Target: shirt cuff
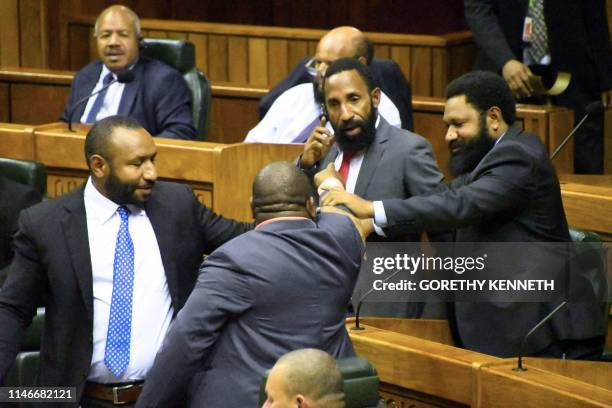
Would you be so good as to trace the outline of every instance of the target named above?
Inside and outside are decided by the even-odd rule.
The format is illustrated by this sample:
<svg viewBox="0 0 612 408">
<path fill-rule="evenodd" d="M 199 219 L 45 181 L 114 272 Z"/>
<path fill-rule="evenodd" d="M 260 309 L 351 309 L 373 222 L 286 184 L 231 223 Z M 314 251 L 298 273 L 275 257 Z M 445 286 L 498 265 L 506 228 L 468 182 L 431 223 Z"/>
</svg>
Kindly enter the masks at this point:
<svg viewBox="0 0 612 408">
<path fill-rule="evenodd" d="M 375 232 L 379 235 L 384 237 L 386 236 L 381 228 L 387 227 L 387 219 L 386 215 L 382 201 L 373 201 L 374 214 L 374 218 L 373 220 Z"/>
</svg>

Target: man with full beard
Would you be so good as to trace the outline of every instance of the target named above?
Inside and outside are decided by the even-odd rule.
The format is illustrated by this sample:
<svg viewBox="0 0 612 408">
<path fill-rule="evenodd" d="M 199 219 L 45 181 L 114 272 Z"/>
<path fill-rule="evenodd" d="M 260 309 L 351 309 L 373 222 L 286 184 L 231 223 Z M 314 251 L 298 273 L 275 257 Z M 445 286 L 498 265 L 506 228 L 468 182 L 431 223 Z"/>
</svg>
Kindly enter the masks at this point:
<svg viewBox="0 0 612 408">
<path fill-rule="evenodd" d="M 276 100 L 259 124 L 248 133 L 245 142 L 271 143 L 304 143 L 313 129 L 317 126 L 319 117 L 322 113 L 321 106 L 324 102 L 322 90 L 323 86 L 323 77 L 328 67 L 332 62 L 341 58 L 352 58 L 364 65 L 370 64 L 372 58 L 371 45 L 362 32 L 353 27 L 339 27 L 330 31 L 322 37 L 317 46 L 316 55 L 311 61 L 309 69 L 314 75 L 312 82 L 304 83 L 292 87 L 281 94 Z M 400 115 L 395 105 L 384 93 L 380 91 L 379 102 L 379 109 L 382 116 L 393 126 L 401 127 Z"/>
<path fill-rule="evenodd" d="M 324 84 L 324 91 L 326 116 L 322 117 L 320 124 L 310 135 L 298 165 L 312 175 L 332 163 L 335 169 L 344 177 L 343 181 L 347 191 L 368 200 L 402 199 L 428 193 L 441 184 L 443 177 L 437 165 L 429 142 L 417 134 L 391 126 L 379 112 L 380 90 L 374 83 L 368 68 L 354 59 L 346 58 L 335 61 L 327 69 Z M 391 305 L 379 303 L 370 303 L 365 305 L 363 310 L 365 314 L 407 317 L 418 317 L 422 308 L 416 303 L 398 303 Z M 398 241 L 419 241 L 420 233 L 405 233 Z M 377 234 L 372 234 L 369 240 L 385 240 L 384 233 L 379 229 Z M 328 120 L 333 128 L 334 134 L 324 126 Z M 356 296 L 361 291 L 358 282 Z"/>
<path fill-rule="evenodd" d="M 474 71 L 455 80 L 447 86 L 444 120 L 448 127 L 446 137 L 452 156 L 449 167 L 458 178 L 429 195 L 404 199 L 388 199 L 372 202 L 343 191 L 329 191 L 321 201 L 322 205 L 345 205 L 361 218 L 374 218 L 375 222 L 390 238 L 407 233 L 456 229 L 456 241 L 472 243 L 474 248 L 495 248 L 495 242 L 566 242 L 570 240 L 566 218 L 562 204 L 559 183 L 545 148 L 536 136 L 514 126 L 516 109 L 511 90 L 502 78 L 491 72 Z M 475 351 L 505 357 L 517 355 L 524 335 L 555 307 L 558 303 L 484 303 L 456 302 L 449 319 L 454 328 L 455 342 Z M 559 314 L 539 330 L 530 340 L 526 352 L 531 355 L 574 358 L 597 358 L 601 353 L 604 340 L 600 313 L 596 302 L 569 305 L 570 310 Z M 540 259 L 524 259 L 528 263 L 543 266 Z"/>
<path fill-rule="evenodd" d="M 85 154 L 90 175 L 85 185 L 56 199 L 31 207 L 21 213 L 14 242 L 15 256 L 9 270 L 8 278 L 0 293 L 0 378 L 4 378 L 14 362 L 25 330 L 39 306 L 46 306 L 46 319 L 41 350 L 39 385 L 76 387 L 75 399 L 84 407 L 134 403 L 172 320 L 183 306 L 195 283 L 202 256 L 251 228 L 251 224 L 243 224 L 224 219 L 199 203 L 187 185 L 157 181 L 155 142 L 149 133 L 132 118 L 112 116 L 96 122 L 85 138 Z"/>
</svg>

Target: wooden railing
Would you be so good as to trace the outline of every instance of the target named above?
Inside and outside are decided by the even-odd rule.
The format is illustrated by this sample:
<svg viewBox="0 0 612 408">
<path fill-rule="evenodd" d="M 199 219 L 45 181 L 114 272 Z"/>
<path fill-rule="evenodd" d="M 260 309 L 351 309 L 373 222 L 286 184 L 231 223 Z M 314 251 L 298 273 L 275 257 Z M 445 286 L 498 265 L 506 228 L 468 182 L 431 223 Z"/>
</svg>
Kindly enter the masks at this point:
<svg viewBox="0 0 612 408">
<path fill-rule="evenodd" d="M 194 43 L 196 47 L 196 65 L 213 82 L 220 81 L 257 87 L 269 88 L 285 77 L 301 58 L 314 54 L 319 39 L 327 31 L 321 30 L 193 22 L 164 20 L 142 19 L 144 37 L 186 39 Z M 449 81 L 471 69 L 476 54 L 471 32 L 467 31 L 439 36 L 374 33 L 366 33 L 367 37 L 373 42 L 376 56 L 395 60 L 411 84 L 413 96 L 443 96 L 444 88 Z M 70 69 L 77 70 L 98 57 L 93 34 L 93 19 L 89 16 L 70 16 L 68 23 L 68 46 Z"/>
</svg>

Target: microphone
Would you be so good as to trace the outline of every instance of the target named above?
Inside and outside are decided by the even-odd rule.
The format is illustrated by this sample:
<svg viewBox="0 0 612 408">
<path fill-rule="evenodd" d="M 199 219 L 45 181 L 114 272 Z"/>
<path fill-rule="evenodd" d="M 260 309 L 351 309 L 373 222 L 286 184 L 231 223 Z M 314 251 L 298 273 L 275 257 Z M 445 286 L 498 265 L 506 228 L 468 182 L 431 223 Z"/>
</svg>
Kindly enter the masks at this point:
<svg viewBox="0 0 612 408">
<path fill-rule="evenodd" d="M 360 311 L 364 300 L 374 291 L 374 287 L 373 287 L 365 293 L 359 300 L 355 315 L 355 326 L 352 327 L 351 330 L 365 330 L 364 328 L 360 326 L 359 319 Z M 401 269 L 398 269 L 395 271 L 383 280 L 382 283 L 388 282 L 387 281 L 398 273 L 399 273 Z"/>
<path fill-rule="evenodd" d="M 114 73 L 116 77 L 107 84 L 95 92 L 94 92 L 79 100 L 74 106 L 70 112 L 68 119 L 68 128 L 70 132 L 75 132 L 72 128 L 72 118 L 76 110 L 76 108 L 93 96 L 107 89 L 113 84 L 117 82 L 122 83 L 129 83 L 134 79 L 134 75 L 132 71 L 127 68 L 124 68 Z"/>
<path fill-rule="evenodd" d="M 527 333 L 528 334 L 524 337 L 519 350 L 517 367 L 513 369 L 513 371 L 522 372 L 528 370 L 523 368 L 522 362 L 522 358 L 526 342 L 530 335 L 531 335 L 569 302 L 564 301 L 560 304 L 551 312 Z"/>
<path fill-rule="evenodd" d="M 602 112 L 604 108 L 602 101 L 595 101 L 588 104 L 585 109 L 586 113 L 579 123 L 574 128 L 570 133 L 561 143 L 550 156 L 551 161 L 554 159 L 564 146 L 574 134 L 581 126 L 589 116 L 590 114 L 594 114 Z"/>
</svg>

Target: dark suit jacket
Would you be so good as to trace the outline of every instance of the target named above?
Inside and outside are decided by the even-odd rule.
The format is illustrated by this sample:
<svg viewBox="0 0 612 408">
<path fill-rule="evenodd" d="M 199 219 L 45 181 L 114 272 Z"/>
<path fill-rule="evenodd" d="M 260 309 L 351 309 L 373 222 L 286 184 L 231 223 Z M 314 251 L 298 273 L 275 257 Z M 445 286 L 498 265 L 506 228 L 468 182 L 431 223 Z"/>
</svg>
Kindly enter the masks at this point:
<svg viewBox="0 0 612 408">
<path fill-rule="evenodd" d="M 376 83 L 381 89 L 391 100 L 399 111 L 402 128 L 409 130 L 413 129 L 411 90 L 410 86 L 396 63 L 390 60 L 374 58 L 369 67 Z M 272 89 L 265 96 L 261 98 L 259 105 L 259 112 L 260 118 L 263 118 L 274 102 L 282 93 L 299 84 L 312 82 L 313 77 L 309 75 L 304 66 L 310 57 L 306 57 L 300 60 L 289 75 Z"/>
<path fill-rule="evenodd" d="M 486 155 L 472 172 L 456 179 L 448 185 L 441 186 L 438 191 L 429 195 L 405 200 L 385 200 L 383 203 L 388 221 L 387 231 L 391 236 L 422 229 L 429 231 L 444 230 L 450 227 L 457 229 L 456 239 L 460 242 L 488 243 L 497 242 L 566 242 L 570 240 L 557 177 L 544 147 L 536 136 L 524 132 L 517 127 L 511 127 L 496 146 Z M 455 303 L 456 322 L 461 341 L 469 349 L 500 356 L 515 356 L 523 336 L 557 304 L 544 303 Z M 543 349 L 557 339 L 584 339 L 601 335 L 601 312 L 589 305 L 572 305 L 569 309 L 537 333 L 530 341 L 529 351 L 533 353 Z M 528 259 L 530 263 L 539 259 Z"/>
<path fill-rule="evenodd" d="M 191 109 L 191 94 L 184 79 L 179 72 L 159 61 L 141 56 L 133 69 L 134 80 L 125 85 L 118 111 L 119 115 L 129 116 L 138 121 L 152 136 L 181 139 L 196 139 L 196 134 Z M 61 120 L 67 122 L 69 114 L 79 100 L 92 92 L 98 80 L 102 69 L 102 64 L 99 60 L 86 66 L 75 76 L 71 89 L 71 93 Z M 87 101 L 76 107 L 72 120 L 78 122 L 84 111 Z"/>
<path fill-rule="evenodd" d="M 40 384 L 52 386 L 76 386 L 79 399 L 90 367 L 92 353 L 93 303 L 92 272 L 83 191 L 82 187 L 72 192 L 23 211 L 19 220 L 19 230 L 15 238 L 15 257 L 10 269 L 9 276 L 0 294 L 0 375 L 4 376 L 12 364 L 19 349 L 22 335 L 32 318 L 41 299 L 45 295 L 46 318 L 41 349 Z M 194 195 L 187 186 L 165 182 L 157 182 L 145 209 L 155 232 L 175 313 L 182 308 L 194 285 L 203 254 L 211 252 L 223 243 L 249 229 L 250 225 L 237 223 L 224 219 L 198 203 Z"/>
<path fill-rule="evenodd" d="M 612 55 L 604 0 L 544 0 L 544 10 L 547 27 L 552 65 L 556 70 L 571 72 L 574 81 L 593 83 L 595 93 L 612 89 Z M 500 71 L 504 64 L 511 59 L 522 60 L 522 33 L 524 18 L 527 12 L 528 0 L 465 0 L 465 13 L 467 21 L 481 50 L 476 61 L 475 68 L 496 71 Z"/>
<path fill-rule="evenodd" d="M 0 287 L 5 278 L 8 267 L 13 257 L 12 240 L 12 236 L 17 230 L 17 221 L 19 213 L 21 210 L 41 201 L 42 197 L 34 188 L 18 183 L 12 181 L 0 176 Z"/>
<path fill-rule="evenodd" d="M 355 227 L 347 216 L 323 213 L 316 223 L 306 219 L 273 221 L 226 244 L 210 255 L 201 268 L 197 284 L 169 333 L 149 375 L 137 406 L 168 407 L 176 401 L 176 391 L 187 384 L 197 370 L 205 370 L 191 407 L 257 407 L 259 386 L 264 372 L 273 366 L 279 357 L 292 350 L 309 347 L 325 350 L 336 358 L 355 355 L 345 327 L 346 307 L 358 273 L 363 249 L 361 239 Z"/>
</svg>

